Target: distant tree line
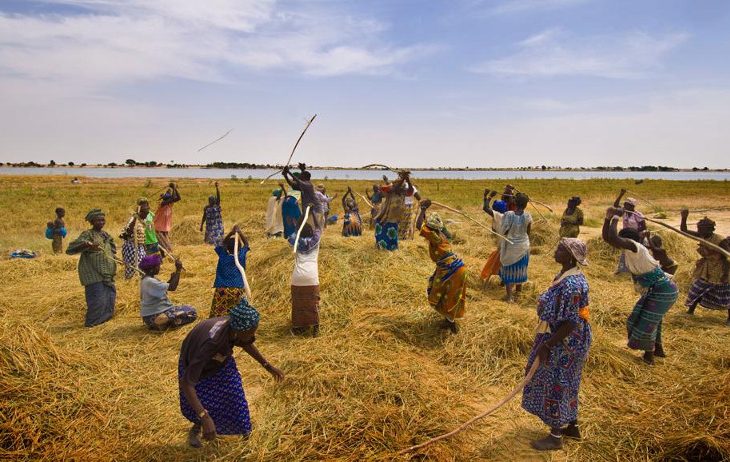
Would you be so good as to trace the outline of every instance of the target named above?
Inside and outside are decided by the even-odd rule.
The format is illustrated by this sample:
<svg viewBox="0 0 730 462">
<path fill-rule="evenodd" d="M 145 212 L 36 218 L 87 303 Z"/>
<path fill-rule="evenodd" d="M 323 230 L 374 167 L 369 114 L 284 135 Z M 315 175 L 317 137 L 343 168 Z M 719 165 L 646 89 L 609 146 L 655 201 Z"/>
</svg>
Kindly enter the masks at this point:
<svg viewBox="0 0 730 462">
<path fill-rule="evenodd" d="M 269 164 L 255 164 L 251 163 L 221 162 L 216 162 L 205 165 L 205 168 L 231 169 L 270 169 L 275 168 Z"/>
</svg>

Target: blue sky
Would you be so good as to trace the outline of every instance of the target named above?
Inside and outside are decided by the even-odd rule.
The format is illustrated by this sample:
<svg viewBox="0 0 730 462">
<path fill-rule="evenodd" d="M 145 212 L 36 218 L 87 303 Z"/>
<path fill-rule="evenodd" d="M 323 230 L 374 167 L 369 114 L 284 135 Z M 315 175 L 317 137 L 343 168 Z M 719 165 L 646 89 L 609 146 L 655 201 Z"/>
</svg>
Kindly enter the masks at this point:
<svg viewBox="0 0 730 462">
<path fill-rule="evenodd" d="M 127 158 L 184 163 L 220 161 L 283 163 L 307 116 L 319 114 L 295 158 L 315 164 L 353 166 L 377 162 L 398 166 L 455 166 L 460 167 L 642 165 L 730 167 L 730 1 L 527 0 L 375 1 L 175 0 L 1 0 L 0 5 L 0 124 L 0 161 L 119 162 Z M 196 150 L 231 129 L 231 135 L 200 153 Z"/>
</svg>

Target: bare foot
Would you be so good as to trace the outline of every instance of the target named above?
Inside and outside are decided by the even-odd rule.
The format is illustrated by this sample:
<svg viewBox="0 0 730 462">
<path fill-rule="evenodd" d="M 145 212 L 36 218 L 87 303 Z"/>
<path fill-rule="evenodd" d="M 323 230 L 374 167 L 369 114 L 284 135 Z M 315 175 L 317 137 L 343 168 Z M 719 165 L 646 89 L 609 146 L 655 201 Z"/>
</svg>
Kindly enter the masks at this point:
<svg viewBox="0 0 730 462">
<path fill-rule="evenodd" d="M 201 428 L 197 425 L 193 425 L 193 426 L 189 431 L 188 438 L 188 442 L 191 447 L 199 448 L 203 446 L 200 439 L 200 432 Z"/>
<path fill-rule="evenodd" d="M 556 450 L 562 448 L 562 439 L 549 434 L 549 435 L 541 439 L 532 442 L 531 445 L 534 449 L 541 451 Z"/>
</svg>

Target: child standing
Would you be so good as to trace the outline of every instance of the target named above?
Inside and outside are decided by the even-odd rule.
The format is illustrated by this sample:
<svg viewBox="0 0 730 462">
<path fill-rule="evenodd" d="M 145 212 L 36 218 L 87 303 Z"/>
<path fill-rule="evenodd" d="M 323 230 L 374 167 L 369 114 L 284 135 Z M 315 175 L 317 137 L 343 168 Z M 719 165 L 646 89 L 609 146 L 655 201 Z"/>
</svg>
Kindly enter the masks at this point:
<svg viewBox="0 0 730 462">
<path fill-rule="evenodd" d="M 66 236 L 67 232 L 64 219 L 66 210 L 60 207 L 55 209 L 56 216 L 55 220 L 47 223 L 46 237 L 52 240 L 52 250 L 54 254 L 59 254 L 63 252 L 63 240 Z"/>
</svg>

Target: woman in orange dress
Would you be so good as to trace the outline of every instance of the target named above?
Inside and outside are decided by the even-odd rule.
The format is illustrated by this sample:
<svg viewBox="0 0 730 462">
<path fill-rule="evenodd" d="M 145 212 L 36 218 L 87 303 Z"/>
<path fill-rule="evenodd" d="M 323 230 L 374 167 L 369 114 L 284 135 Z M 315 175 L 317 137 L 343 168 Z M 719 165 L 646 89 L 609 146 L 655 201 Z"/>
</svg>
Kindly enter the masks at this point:
<svg viewBox="0 0 730 462">
<path fill-rule="evenodd" d="M 463 261 L 455 255 L 451 249 L 450 235 L 437 213 L 431 213 L 426 220 L 426 210 L 431 206 L 431 201 L 427 199 L 422 202 L 416 225 L 421 234 L 429 243 L 429 256 L 436 264 L 436 268 L 433 274 L 429 279 L 427 291 L 429 303 L 434 309 L 445 317 L 444 327 L 449 329 L 453 333 L 458 333 L 456 319 L 463 318 L 465 313 L 466 291 L 466 272 Z"/>
<path fill-rule="evenodd" d="M 170 239 L 169 234 L 172 228 L 172 208 L 173 204 L 181 199 L 180 195 L 175 184 L 171 182 L 167 191 L 160 197 L 161 201 L 160 205 L 154 216 L 154 224 L 155 230 L 159 243 L 160 247 L 168 251 L 172 251 L 172 243 Z"/>
</svg>

